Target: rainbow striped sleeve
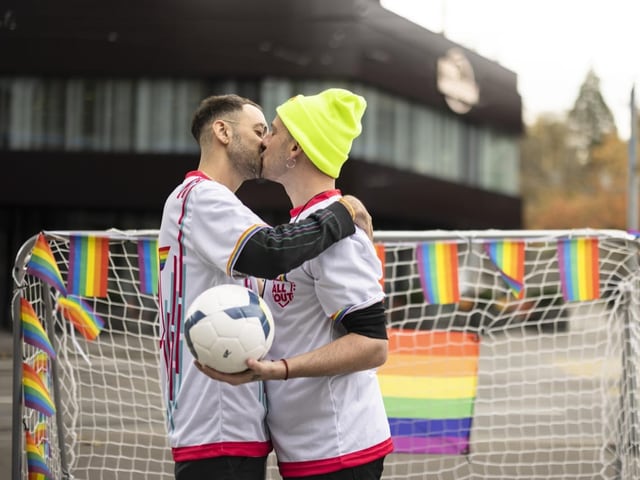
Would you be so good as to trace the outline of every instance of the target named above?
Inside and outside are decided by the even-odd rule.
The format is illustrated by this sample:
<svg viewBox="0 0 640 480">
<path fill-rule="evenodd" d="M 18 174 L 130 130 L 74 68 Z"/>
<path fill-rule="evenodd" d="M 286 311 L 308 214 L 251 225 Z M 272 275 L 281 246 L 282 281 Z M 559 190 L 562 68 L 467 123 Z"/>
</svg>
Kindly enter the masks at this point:
<svg viewBox="0 0 640 480">
<path fill-rule="evenodd" d="M 23 331 L 23 341 L 47 353 L 53 360 L 57 357 L 51 343 L 35 311 L 29 301 L 22 296 L 20 299 L 20 314 Z"/>
<path fill-rule="evenodd" d="M 396 453 L 457 454 L 468 454 L 474 406 L 477 390 L 479 343 L 477 335 L 462 332 L 389 329 L 389 353 L 387 362 L 377 370 Z"/>
<path fill-rule="evenodd" d="M 69 293 L 74 295 L 103 298 L 107 297 L 107 287 L 109 256 L 109 239 L 105 237 L 87 236 L 70 236 L 69 269 L 67 282 Z"/>
<path fill-rule="evenodd" d="M 147 239 L 143 239 L 138 242 L 137 248 L 138 252 L 139 282 L 141 293 L 154 295 L 158 293 L 158 278 L 160 267 L 158 243 L 156 239 L 151 240 Z M 166 262 L 166 254 L 163 262 Z"/>
<path fill-rule="evenodd" d="M 417 245 L 416 250 L 417 264 L 422 288 L 427 304 L 444 304 L 457 303 L 459 299 L 458 266 L 458 249 L 456 243 L 434 242 L 436 243 L 422 243 Z"/>
<path fill-rule="evenodd" d="M 23 362 L 23 376 L 22 381 L 24 400 L 25 406 L 36 410 L 47 416 L 51 416 L 56 410 L 48 391 L 42 380 L 34 368 L 28 364 Z"/>
<path fill-rule="evenodd" d="M 58 305 L 61 310 L 64 317 L 73 324 L 82 336 L 88 340 L 95 340 L 100 333 L 104 326 L 104 322 L 93 310 L 87 303 L 80 298 L 71 295 L 58 298 Z"/>
<path fill-rule="evenodd" d="M 62 279 L 59 269 L 47 240 L 43 233 L 39 233 L 31 253 L 31 256 L 26 266 L 27 273 L 37 277 L 57 290 L 65 296 L 67 291 Z"/>
<path fill-rule="evenodd" d="M 563 239 L 558 241 L 557 250 L 562 292 L 565 301 L 585 301 L 597 299 L 600 295 L 599 278 L 599 254 L 597 238 L 580 238 L 576 239 Z"/>
<path fill-rule="evenodd" d="M 514 295 L 515 299 L 521 299 L 524 295 L 524 262 L 525 258 L 524 245 L 524 241 L 494 241 L 485 243 L 484 248 L 491 261 L 499 271 L 502 277 Z"/>
</svg>

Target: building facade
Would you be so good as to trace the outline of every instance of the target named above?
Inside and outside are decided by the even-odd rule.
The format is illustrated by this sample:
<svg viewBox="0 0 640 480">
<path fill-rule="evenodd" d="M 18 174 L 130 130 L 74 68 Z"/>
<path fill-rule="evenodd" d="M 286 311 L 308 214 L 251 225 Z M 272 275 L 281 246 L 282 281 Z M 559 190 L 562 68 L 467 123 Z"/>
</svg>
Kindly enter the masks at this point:
<svg viewBox="0 0 640 480">
<path fill-rule="evenodd" d="M 522 106 L 515 73 L 385 9 L 375 0 L 174 1 L 170 0 L 93 2 L 10 0 L 0 13 L 0 158 L 5 169 L 0 196 L 0 266 L 8 273 L 21 243 L 39 231 L 59 229 L 158 228 L 164 198 L 187 171 L 198 166 L 198 149 L 189 132 L 192 113 L 202 98 L 214 94 L 234 92 L 260 102 L 269 121 L 277 105 L 297 93 L 312 94 L 329 87 L 347 87 L 366 97 L 368 104 L 361 135 L 354 143 L 351 158 L 345 165 L 337 186 L 365 201 L 379 230 L 521 228 L 521 202 L 519 194 L 519 139 L 522 132 Z M 290 204 L 281 187 L 270 183 L 247 182 L 238 195 L 269 222 L 287 221 Z M 9 273 L 0 277 L 0 302 L 7 306 L 11 284 Z"/>
</svg>

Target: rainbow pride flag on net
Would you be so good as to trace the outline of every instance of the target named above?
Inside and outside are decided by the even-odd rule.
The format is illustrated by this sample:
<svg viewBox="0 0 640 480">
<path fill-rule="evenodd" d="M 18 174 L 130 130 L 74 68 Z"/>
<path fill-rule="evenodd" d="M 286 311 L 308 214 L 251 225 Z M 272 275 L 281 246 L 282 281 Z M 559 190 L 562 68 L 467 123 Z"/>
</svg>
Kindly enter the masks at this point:
<svg viewBox="0 0 640 480">
<path fill-rule="evenodd" d="M 158 244 L 156 239 L 143 239 L 138 242 L 137 248 L 140 291 L 145 294 L 149 294 L 154 295 L 158 293 L 158 279 L 160 267 Z"/>
<path fill-rule="evenodd" d="M 440 242 L 422 243 L 416 246 L 416 259 L 422 288 L 426 302 L 430 304 L 444 304 L 457 303 L 460 297 L 459 292 L 458 267 L 458 248 L 456 243 Z"/>
<path fill-rule="evenodd" d="M 48 336 L 43 327 L 35 311 L 29 301 L 23 297 L 20 297 L 20 314 L 23 332 L 23 341 L 47 353 L 52 359 L 56 359 L 56 355 Z"/>
<path fill-rule="evenodd" d="M 81 236 L 75 235 L 70 237 L 69 256 L 69 269 L 67 281 L 68 290 L 70 294 L 88 297 L 98 297 L 103 298 L 107 297 L 107 290 L 109 255 L 109 238 L 93 236 Z"/>
<path fill-rule="evenodd" d="M 36 437 L 27 430 L 25 431 L 26 439 L 27 467 L 29 480 L 54 480 L 54 477 L 47 464 L 45 455 L 46 453 L 42 445 L 38 443 L 37 432 Z"/>
<path fill-rule="evenodd" d="M 26 266 L 27 273 L 37 277 L 57 290 L 65 296 L 67 291 L 62 279 L 58 266 L 45 235 L 41 232 L 37 238 L 31 253 L 31 256 Z"/>
<path fill-rule="evenodd" d="M 23 361 L 23 368 L 22 372 L 23 376 L 22 381 L 24 400 L 25 406 L 36 410 L 47 416 L 51 416 L 55 411 L 55 406 L 51 398 L 48 390 L 41 378 L 34 368 Z"/>
<path fill-rule="evenodd" d="M 484 243 L 484 249 L 491 261 L 500 273 L 503 279 L 510 289 L 516 299 L 521 299 L 524 295 L 524 274 L 525 246 L 524 241 L 514 241 L 504 240 L 502 241 L 492 241 Z"/>
<path fill-rule="evenodd" d="M 58 306 L 62 313 L 63 317 L 70 321 L 82 336 L 88 340 L 95 340 L 102 330 L 104 326 L 104 322 L 85 301 L 78 297 L 70 296 L 58 298 Z"/>
<path fill-rule="evenodd" d="M 599 243 L 597 238 L 576 238 L 558 240 L 557 247 L 558 260 L 563 297 L 565 301 L 585 301 L 598 299 L 600 295 L 599 280 L 599 252 L 598 247 Z"/>
<path fill-rule="evenodd" d="M 390 426 L 396 453 L 447 454 L 468 454 L 475 399 L 477 391 L 479 340 L 477 335 L 462 332 L 444 331 L 425 331 L 389 329 L 389 353 L 387 362 L 378 369 L 378 377 Z"/>
</svg>

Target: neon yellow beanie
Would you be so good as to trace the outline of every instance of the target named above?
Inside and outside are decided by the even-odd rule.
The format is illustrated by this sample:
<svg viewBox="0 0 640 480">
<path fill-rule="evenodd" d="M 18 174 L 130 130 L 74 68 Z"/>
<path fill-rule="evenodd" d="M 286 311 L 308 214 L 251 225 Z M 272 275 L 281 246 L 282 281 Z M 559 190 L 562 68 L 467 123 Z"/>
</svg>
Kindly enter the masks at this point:
<svg viewBox="0 0 640 480">
<path fill-rule="evenodd" d="M 312 96 L 297 95 L 276 108 L 277 113 L 292 136 L 298 142 L 305 153 L 320 171 L 334 178 L 338 178 L 341 167 L 347 159 L 354 139 L 358 137 L 362 130 L 361 119 L 366 108 L 366 102 L 364 98 L 345 89 L 333 88 Z"/>
</svg>

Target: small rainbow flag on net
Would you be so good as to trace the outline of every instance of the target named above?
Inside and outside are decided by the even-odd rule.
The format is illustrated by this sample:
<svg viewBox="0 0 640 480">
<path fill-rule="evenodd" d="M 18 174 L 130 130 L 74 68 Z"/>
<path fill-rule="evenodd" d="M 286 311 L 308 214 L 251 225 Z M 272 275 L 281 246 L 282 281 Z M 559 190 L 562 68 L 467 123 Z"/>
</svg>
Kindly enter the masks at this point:
<svg viewBox="0 0 640 480">
<path fill-rule="evenodd" d="M 562 292 L 565 301 L 585 301 L 597 299 L 600 295 L 599 280 L 599 243 L 597 238 L 579 238 L 575 239 L 562 239 L 558 241 L 557 250 Z"/>
<path fill-rule="evenodd" d="M 469 444 L 478 379 L 479 338 L 474 334 L 450 331 L 425 331 L 389 329 L 389 355 L 386 363 L 378 369 L 378 376 L 396 453 L 443 454 L 464 454 L 469 452 Z"/>
<path fill-rule="evenodd" d="M 422 243 L 417 245 L 416 250 L 417 264 L 422 288 L 427 304 L 444 304 L 457 303 L 459 299 L 458 268 L 458 247 L 456 243 L 434 242 L 436 243 Z"/>
<path fill-rule="evenodd" d="M 109 239 L 105 237 L 87 236 L 71 236 L 69 251 L 69 269 L 67 281 L 68 290 L 70 294 L 91 297 L 107 297 L 107 287 L 109 256 Z"/>
<path fill-rule="evenodd" d="M 67 291 L 53 254 L 44 234 L 40 233 L 37 238 L 31 253 L 31 257 L 26 265 L 27 273 L 37 277 L 57 290 L 65 296 Z"/>
<path fill-rule="evenodd" d="M 70 295 L 58 298 L 58 305 L 64 317 L 71 322 L 81 335 L 88 340 L 95 340 L 100 333 L 104 326 L 104 322 L 93 310 L 87 303 L 80 298 Z"/>
<path fill-rule="evenodd" d="M 26 437 L 27 467 L 29 480 L 54 480 L 53 474 L 46 463 L 43 448 L 38 444 L 36 440 L 30 432 L 27 430 L 25 431 Z"/>
<path fill-rule="evenodd" d="M 47 416 L 51 416 L 55 411 L 55 406 L 52 401 L 48 391 L 38 373 L 28 364 L 23 361 L 23 375 L 22 382 L 25 406 L 36 410 Z"/>
<path fill-rule="evenodd" d="M 158 245 L 157 240 L 142 239 L 138 243 L 137 248 L 140 291 L 145 294 L 149 294 L 154 295 L 158 293 L 158 277 L 160 269 Z"/>
<path fill-rule="evenodd" d="M 513 241 L 505 240 L 503 241 L 497 241 L 485 242 L 484 247 L 485 251 L 513 293 L 516 299 L 521 299 L 524 295 L 524 272 L 525 246 L 523 241 Z"/>
<path fill-rule="evenodd" d="M 47 353 L 52 359 L 56 359 L 56 354 L 44 329 L 35 311 L 29 301 L 22 296 L 20 299 L 20 314 L 22 325 L 23 341 Z"/>
</svg>

